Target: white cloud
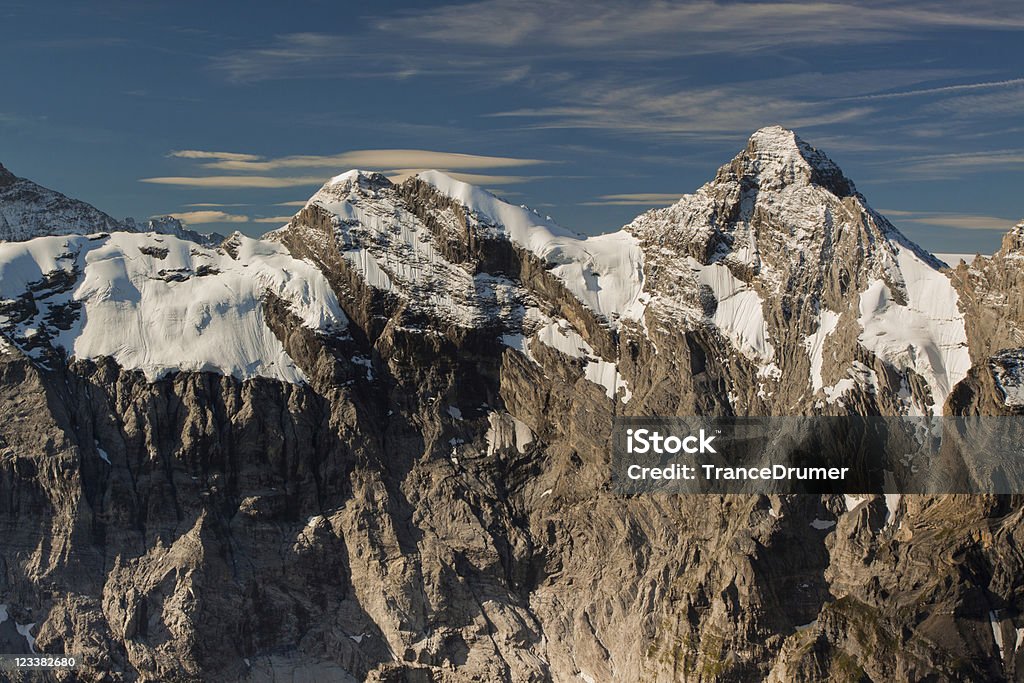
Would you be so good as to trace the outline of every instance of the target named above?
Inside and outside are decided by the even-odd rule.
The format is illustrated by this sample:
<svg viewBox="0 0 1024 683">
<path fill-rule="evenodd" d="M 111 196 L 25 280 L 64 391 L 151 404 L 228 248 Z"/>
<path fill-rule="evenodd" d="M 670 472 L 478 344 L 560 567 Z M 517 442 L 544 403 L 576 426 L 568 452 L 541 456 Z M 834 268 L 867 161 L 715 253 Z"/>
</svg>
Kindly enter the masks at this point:
<svg viewBox="0 0 1024 683">
<path fill-rule="evenodd" d="M 167 155 L 171 157 L 190 159 L 211 159 L 227 161 L 255 161 L 261 157 L 255 155 L 242 153 L 214 151 L 192 150 L 174 150 Z"/>
<path fill-rule="evenodd" d="M 930 214 L 912 218 L 902 218 L 901 221 L 967 230 L 988 230 L 1009 231 L 1018 221 L 1004 218 L 980 215 L 957 214 L 949 213 L 947 214 Z"/>
<path fill-rule="evenodd" d="M 848 100 L 873 100 L 915 97 L 926 95 L 958 93 L 981 90 L 1024 86 L 1024 77 L 1006 80 L 959 84 L 926 88 L 921 88 L 894 92 L 857 95 L 839 99 Z"/>
<path fill-rule="evenodd" d="M 523 82 L 547 104 L 495 112 L 520 129 L 590 129 L 629 135 L 700 136 L 747 134 L 771 122 L 798 129 L 843 124 L 847 128 L 875 122 L 885 117 L 890 130 L 913 119 L 917 125 L 933 100 L 949 100 L 950 119 L 1011 116 L 1024 105 L 1024 96 L 995 96 L 1024 84 L 1023 78 L 981 80 L 983 72 L 962 68 L 873 69 L 849 73 L 820 73 L 815 50 L 821 47 L 919 41 L 954 30 L 1017 31 L 1024 29 L 1024 4 L 979 0 L 968 5 L 950 0 L 727 1 L 593 0 L 585 3 L 554 0 L 482 0 L 421 7 L 369 19 L 369 28 L 356 36 L 309 32 L 277 36 L 269 45 L 233 51 L 216 59 L 213 67 L 235 81 L 255 81 L 268 78 L 460 77 L 460 83 L 492 87 L 498 83 Z M 743 73 L 744 59 L 753 67 L 766 53 L 777 59 L 799 58 L 806 72 L 786 77 L 704 84 L 682 60 L 716 54 L 736 65 L 735 73 Z M 322 157 L 325 167 L 470 169 L 449 163 L 376 159 L 348 164 L 337 158 Z M 277 160 L 213 160 L 222 169 L 259 171 L 274 164 L 304 163 L 300 157 Z M 896 110 L 897 98 L 922 98 Z M 985 101 L 966 99 L 968 95 L 991 96 Z"/>
<path fill-rule="evenodd" d="M 511 168 L 548 163 L 544 160 L 480 155 L 412 149 L 378 149 L 351 151 L 333 155 L 296 155 L 267 159 L 262 159 L 253 155 L 245 155 L 251 158 L 242 160 L 228 159 L 216 161 L 203 165 L 221 170 L 263 172 L 281 169 L 310 168 L 327 168 L 340 171 L 355 168 L 374 170 L 412 168 L 480 169 Z"/>
<path fill-rule="evenodd" d="M 275 216 L 273 217 L 260 217 L 253 219 L 253 222 L 258 223 L 283 224 L 287 223 L 291 220 L 293 216 Z"/>
<path fill-rule="evenodd" d="M 887 171 L 894 172 L 905 178 L 924 179 L 955 179 L 971 173 L 981 173 L 1011 170 L 1024 166 L 1024 149 L 1002 150 L 941 154 L 910 157 L 902 159 L 890 159 L 877 164 L 885 166 Z"/>
<path fill-rule="evenodd" d="M 244 215 L 229 214 L 221 211 L 209 210 L 203 210 L 199 211 L 181 212 L 168 214 L 187 224 L 226 223 L 245 223 L 250 221 L 249 217 Z"/>
<path fill-rule="evenodd" d="M 626 193 L 624 194 L 617 194 L 601 195 L 595 200 L 581 203 L 581 205 L 590 206 L 666 206 L 676 203 L 682 195 L 674 193 Z"/>
<path fill-rule="evenodd" d="M 692 86 L 660 78 L 642 80 L 617 77 L 605 77 L 599 81 L 563 86 L 562 98 L 573 101 L 573 105 L 515 110 L 495 113 L 494 117 L 532 119 L 525 127 L 536 129 L 598 129 L 623 134 L 639 133 L 678 136 L 700 136 L 705 139 L 711 134 L 748 134 L 765 125 L 776 123 L 795 129 L 862 120 L 875 112 L 873 107 L 861 105 L 838 106 L 812 95 L 814 88 L 809 82 L 795 87 L 785 78 L 705 86 Z M 819 75 L 820 82 L 830 80 Z"/>
<path fill-rule="evenodd" d="M 883 0 L 822 2 L 817 0 L 743 2 L 640 0 L 634 3 L 615 0 L 568 2 L 561 0 L 485 0 L 428 7 L 386 14 L 357 35 L 310 32 L 283 34 L 258 47 L 233 50 L 214 59 L 211 67 L 235 83 L 285 78 L 408 78 L 424 75 L 476 76 L 497 84 L 535 79 L 541 72 L 550 77 L 572 60 L 622 65 L 683 56 L 755 54 L 768 50 L 786 50 L 918 40 L 925 35 L 949 29 L 1018 30 L 1024 27 L 1024 7 L 995 0 L 976 0 L 970 4 L 941 0 L 894 3 Z"/>
<path fill-rule="evenodd" d="M 318 62 L 330 61 L 353 56 L 353 52 L 342 37 L 315 33 L 295 33 L 278 37 L 273 46 L 232 52 L 216 58 L 213 63 L 214 69 L 222 72 L 232 81 L 241 82 L 263 80 L 280 77 Z"/>
<path fill-rule="evenodd" d="M 258 176 L 203 176 L 199 177 L 185 176 L 169 176 L 161 177 L 141 178 L 140 182 L 155 184 L 202 188 L 234 189 L 253 188 L 271 189 L 301 186 L 313 186 L 323 184 L 327 179 L 321 176 L 282 177 Z"/>
</svg>

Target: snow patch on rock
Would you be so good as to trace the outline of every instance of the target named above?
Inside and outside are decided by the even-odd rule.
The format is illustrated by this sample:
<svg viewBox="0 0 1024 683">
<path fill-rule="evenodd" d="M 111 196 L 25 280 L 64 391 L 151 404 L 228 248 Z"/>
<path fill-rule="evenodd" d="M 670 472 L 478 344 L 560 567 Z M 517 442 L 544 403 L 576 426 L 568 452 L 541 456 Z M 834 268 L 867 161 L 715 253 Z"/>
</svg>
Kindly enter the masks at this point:
<svg viewBox="0 0 1024 683">
<path fill-rule="evenodd" d="M 940 415 L 946 398 L 954 386 L 965 377 L 971 366 L 963 315 L 959 309 L 959 297 L 948 277 L 928 264 L 914 251 L 903 244 L 895 243 L 898 268 L 892 275 L 900 279 L 906 294 L 906 305 L 897 302 L 888 284 L 880 279 L 872 280 L 860 297 L 860 324 L 863 331 L 859 338 L 860 343 L 884 361 L 901 370 L 909 369 L 922 376 L 928 384 L 932 398 L 931 413 Z"/>
<path fill-rule="evenodd" d="M 895 493 L 886 493 L 884 496 L 886 507 L 886 512 L 884 526 L 888 526 L 893 523 L 897 515 L 902 496 L 901 494 Z"/>
<path fill-rule="evenodd" d="M 844 500 L 847 512 L 851 512 L 858 506 L 867 499 L 863 496 L 857 496 L 848 494 L 844 494 Z"/>
<path fill-rule="evenodd" d="M 771 361 L 774 356 L 774 349 L 769 340 L 768 328 L 764 316 L 763 303 L 759 294 L 747 284 L 735 277 L 726 265 L 719 263 L 704 265 L 690 256 L 688 262 L 699 284 L 709 288 L 715 299 L 715 310 L 710 320 L 725 336 L 731 340 L 738 350 L 750 359 L 760 362 Z"/>
<path fill-rule="evenodd" d="M 989 359 L 989 366 L 996 384 L 1003 396 L 1004 405 L 1016 407 L 1024 406 L 1024 350 L 1018 349 L 1001 352 Z"/>
<path fill-rule="evenodd" d="M 487 443 L 487 455 L 493 455 L 501 450 L 514 447 L 520 453 L 524 453 L 529 445 L 535 439 L 532 430 L 523 422 L 506 412 L 490 412 L 488 416 L 488 429 L 485 435 L 485 439 Z"/>
<path fill-rule="evenodd" d="M 835 329 L 839 321 L 839 314 L 827 309 L 822 309 L 819 314 L 819 324 L 815 333 L 805 338 L 804 345 L 811 362 L 810 371 L 813 389 L 815 393 L 821 390 L 824 386 L 821 372 L 824 360 L 824 344 L 828 337 Z"/>
<path fill-rule="evenodd" d="M 584 378 L 605 388 L 606 395 L 612 399 L 621 391 L 623 404 L 632 399 L 632 393 L 625 379 L 620 374 L 616 363 L 602 359 L 577 331 L 572 328 L 566 320 L 560 319 L 539 328 L 535 335 L 538 341 L 572 358 L 585 359 Z"/>
</svg>

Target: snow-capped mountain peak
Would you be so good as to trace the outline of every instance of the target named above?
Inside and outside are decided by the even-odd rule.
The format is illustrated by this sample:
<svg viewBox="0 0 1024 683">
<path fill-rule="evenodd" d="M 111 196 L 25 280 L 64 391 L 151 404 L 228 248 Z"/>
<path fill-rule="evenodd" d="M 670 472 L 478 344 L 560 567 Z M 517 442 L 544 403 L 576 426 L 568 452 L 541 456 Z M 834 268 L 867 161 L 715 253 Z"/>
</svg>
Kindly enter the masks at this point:
<svg viewBox="0 0 1024 683">
<path fill-rule="evenodd" d="M 852 181 L 845 177 L 840 168 L 825 154 L 804 141 L 792 131 L 779 126 L 769 126 L 758 130 L 749 138 L 747 146 L 729 168 L 736 176 L 754 179 L 760 188 L 776 189 L 795 184 L 813 184 L 825 188 L 840 198 L 857 194 Z"/>
<path fill-rule="evenodd" d="M 74 199 L 15 175 L 0 165 L 0 241 L 19 241 L 47 235 L 83 234 L 130 229 L 125 224 L 84 202 Z"/>
<path fill-rule="evenodd" d="M 859 354 L 868 351 L 884 364 L 908 374 L 907 385 L 916 387 L 917 395 L 897 387 L 890 394 L 905 393 L 916 411 L 938 413 L 954 385 L 966 375 L 971 363 L 958 295 L 939 261 L 904 237 L 861 196 L 835 163 L 788 130 L 775 126 L 756 131 L 743 151 L 721 168 L 713 180 L 672 206 L 647 212 L 625 228 L 639 239 L 645 252 L 650 309 L 685 329 L 704 324 L 720 332 L 765 378 L 760 394 L 779 394 L 775 384 L 795 357 L 794 340 L 808 353 L 812 392 L 821 406 L 848 401 L 850 393 L 874 394 L 880 371 L 870 367 Z"/>
<path fill-rule="evenodd" d="M 494 324 L 493 312 L 509 305 L 496 306 L 497 298 L 507 302 L 520 299 L 508 282 L 509 264 L 493 268 L 480 263 L 494 257 L 482 254 L 483 244 L 495 240 L 519 249 L 608 324 L 639 315 L 638 297 L 642 288 L 642 256 L 633 236 L 623 232 L 587 238 L 565 228 L 527 207 L 510 204 L 486 191 L 434 170 L 423 172 L 397 185 L 380 174 L 354 170 L 333 177 L 309 201 L 292 223 L 317 222 L 310 210 L 314 206 L 326 211 L 334 225 L 334 236 L 342 255 L 374 289 L 399 297 L 411 309 L 424 309 L 460 326 L 477 327 L 487 320 Z M 282 238 L 285 230 L 275 232 L 275 239 Z"/>
<path fill-rule="evenodd" d="M 392 184 L 390 180 L 382 173 L 373 171 L 367 171 L 359 169 L 353 169 L 332 177 L 324 186 L 351 186 L 354 184 L 365 187 L 387 186 Z"/>
</svg>

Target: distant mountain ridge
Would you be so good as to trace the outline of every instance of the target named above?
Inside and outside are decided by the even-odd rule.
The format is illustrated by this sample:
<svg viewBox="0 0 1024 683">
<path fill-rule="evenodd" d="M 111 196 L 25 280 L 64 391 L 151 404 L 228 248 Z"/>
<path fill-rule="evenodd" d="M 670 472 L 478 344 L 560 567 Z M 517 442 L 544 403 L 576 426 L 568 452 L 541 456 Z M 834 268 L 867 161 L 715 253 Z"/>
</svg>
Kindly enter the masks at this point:
<svg viewBox="0 0 1024 683">
<path fill-rule="evenodd" d="M 170 216 L 156 217 L 144 220 L 129 218 L 118 220 L 87 203 L 42 186 L 30 180 L 18 177 L 0 163 L 0 241 L 22 241 L 44 236 L 122 231 L 129 232 L 155 232 L 174 235 L 203 244 L 213 244 L 222 241 L 224 237 L 216 233 L 208 235 L 188 229 L 177 219 Z"/>
<path fill-rule="evenodd" d="M 80 234 L 131 229 L 122 222 L 86 203 L 66 196 L 61 193 L 44 187 L 26 179 L 17 177 L 0 164 L 0 240 L 19 241 L 47 235 Z"/>
</svg>

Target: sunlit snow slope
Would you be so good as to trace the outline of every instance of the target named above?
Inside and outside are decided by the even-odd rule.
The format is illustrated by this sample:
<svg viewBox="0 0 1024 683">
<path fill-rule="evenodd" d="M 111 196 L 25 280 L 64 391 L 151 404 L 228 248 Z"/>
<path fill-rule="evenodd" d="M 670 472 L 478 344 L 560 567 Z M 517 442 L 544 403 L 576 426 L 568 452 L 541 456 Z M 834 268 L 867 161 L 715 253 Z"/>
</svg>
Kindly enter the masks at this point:
<svg viewBox="0 0 1024 683">
<path fill-rule="evenodd" d="M 54 236 L 0 245 L 0 330 L 28 355 L 45 362 L 47 347 L 62 348 L 68 356 L 79 358 L 113 357 L 123 368 L 141 370 L 152 380 L 173 371 L 214 371 L 244 379 L 261 376 L 299 383 L 305 380 L 264 320 L 262 302 L 269 293 L 282 298 L 306 327 L 325 333 L 342 333 L 348 323 L 324 276 L 315 267 L 290 257 L 281 245 L 234 235 L 229 249 L 210 249 L 169 235 L 115 233 L 90 236 Z"/>
</svg>

